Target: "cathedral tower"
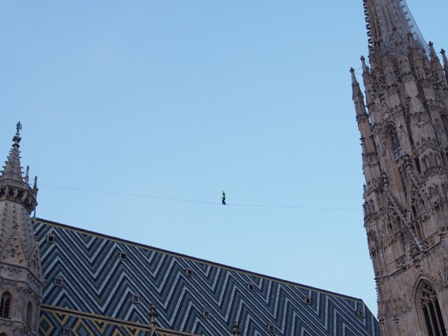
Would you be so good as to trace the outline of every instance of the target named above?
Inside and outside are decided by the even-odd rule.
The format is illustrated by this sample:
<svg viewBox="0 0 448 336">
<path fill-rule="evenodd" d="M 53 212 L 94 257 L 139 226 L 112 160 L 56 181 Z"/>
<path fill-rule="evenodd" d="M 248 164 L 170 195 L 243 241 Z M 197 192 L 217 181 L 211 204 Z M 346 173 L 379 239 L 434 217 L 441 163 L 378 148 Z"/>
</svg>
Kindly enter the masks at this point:
<svg viewBox="0 0 448 336">
<path fill-rule="evenodd" d="M 33 187 L 29 186 L 28 167 L 24 178 L 20 164 L 20 157 L 19 144 L 21 139 L 20 134 L 21 126 L 18 122 L 16 133 L 13 138 L 13 145 L 0 177 L 0 295 L 1 299 L 0 306 L 0 336 L 38 335 L 38 324 L 41 301 L 42 281 L 40 254 L 31 222 L 30 215 L 37 205 L 36 198 L 37 193 L 36 178 Z"/>
<path fill-rule="evenodd" d="M 431 43 L 427 46 L 414 21 L 404 0 L 363 0 L 367 26 L 369 47 L 369 62 L 361 58 L 365 98 L 352 68 L 352 85 L 357 121 L 361 137 L 363 168 L 366 183 L 364 187 L 364 223 L 367 233 L 369 250 L 374 269 L 378 299 L 378 316 L 383 335 L 411 335 L 446 336 L 448 324 L 448 126 L 448 61 L 442 49 L 440 61 Z"/>
</svg>

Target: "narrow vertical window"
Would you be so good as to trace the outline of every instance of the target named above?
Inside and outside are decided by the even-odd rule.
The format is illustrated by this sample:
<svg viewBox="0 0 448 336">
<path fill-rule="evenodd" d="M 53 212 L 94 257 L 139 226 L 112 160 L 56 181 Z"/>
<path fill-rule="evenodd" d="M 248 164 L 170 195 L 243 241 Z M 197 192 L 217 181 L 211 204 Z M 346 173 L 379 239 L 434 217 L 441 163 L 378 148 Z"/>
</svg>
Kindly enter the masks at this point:
<svg viewBox="0 0 448 336">
<path fill-rule="evenodd" d="M 420 291 L 420 303 L 423 315 L 424 322 L 428 331 L 428 335 L 433 336 L 447 336 L 446 329 L 444 325 L 443 319 L 440 307 L 435 290 L 433 288 L 428 282 L 423 282 Z"/>
<path fill-rule="evenodd" d="M 33 307 L 31 302 L 29 302 L 27 307 L 26 324 L 30 329 L 32 329 L 33 313 Z"/>
<path fill-rule="evenodd" d="M 404 163 L 403 156 L 403 152 L 400 140 L 398 135 L 397 130 L 394 126 L 390 126 L 387 130 L 386 137 L 387 141 L 386 148 L 388 154 L 387 157 L 387 174 L 390 178 L 391 186 L 391 190 L 402 195 L 399 197 L 406 197 L 408 189 L 407 182 L 408 184 L 408 173 Z"/>
<path fill-rule="evenodd" d="M 11 302 L 12 298 L 10 293 L 7 292 L 3 294 L 0 301 L 0 317 L 5 318 L 9 318 L 10 316 L 10 310 Z"/>
</svg>

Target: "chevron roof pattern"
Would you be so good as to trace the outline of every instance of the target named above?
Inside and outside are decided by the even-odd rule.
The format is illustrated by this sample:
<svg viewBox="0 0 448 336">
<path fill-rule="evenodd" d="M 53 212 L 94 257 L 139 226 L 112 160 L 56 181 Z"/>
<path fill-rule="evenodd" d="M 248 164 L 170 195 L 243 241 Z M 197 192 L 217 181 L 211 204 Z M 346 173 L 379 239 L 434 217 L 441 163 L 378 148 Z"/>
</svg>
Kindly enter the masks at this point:
<svg viewBox="0 0 448 336">
<path fill-rule="evenodd" d="M 41 310 L 40 323 L 40 335 L 61 335 L 61 329 L 69 328 L 72 335 L 81 336 L 101 335 L 114 336 L 147 336 L 147 333 L 150 329 L 148 325 L 99 316 L 53 306 L 43 305 Z M 191 334 L 183 333 L 157 328 L 156 332 L 157 336 L 195 336 Z"/>
<path fill-rule="evenodd" d="M 151 247 L 37 218 L 33 223 L 40 247 L 43 271 L 46 282 L 43 293 L 44 308 L 41 316 L 40 331 L 42 335 L 60 335 L 66 326 L 77 331 L 76 335 L 142 335 L 135 326 L 149 324 L 148 312 L 151 304 L 157 306 L 157 323 L 160 328 L 177 331 L 177 335 L 189 334 L 209 336 L 230 335 L 235 321 L 239 324 L 241 336 L 295 335 L 306 336 L 330 335 L 347 336 L 380 335 L 378 323 L 362 300 L 310 287 Z M 106 334 L 102 328 L 110 328 Z"/>
</svg>

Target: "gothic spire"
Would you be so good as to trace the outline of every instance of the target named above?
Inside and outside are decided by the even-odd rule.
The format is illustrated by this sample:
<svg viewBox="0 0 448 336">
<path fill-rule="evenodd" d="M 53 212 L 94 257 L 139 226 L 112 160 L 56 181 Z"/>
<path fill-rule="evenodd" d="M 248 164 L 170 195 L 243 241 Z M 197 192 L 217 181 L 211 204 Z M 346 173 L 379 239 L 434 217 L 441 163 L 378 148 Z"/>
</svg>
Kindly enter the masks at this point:
<svg viewBox="0 0 448 336">
<path fill-rule="evenodd" d="M 5 320 L 13 321 L 10 323 L 2 323 L 0 331 L 5 331 L 10 335 L 29 335 L 38 336 L 39 311 L 42 300 L 42 292 L 43 282 L 40 257 L 39 246 L 34 233 L 33 225 L 30 215 L 36 206 L 37 185 L 33 188 L 28 184 L 29 178 L 28 168 L 24 179 L 20 163 L 20 153 L 19 149 L 21 124 L 18 123 L 16 132 L 13 138 L 13 144 L 5 165 L 0 175 L 0 286 L 2 293 L 9 293 L 10 299 L 8 312 L 2 311 L 1 317 Z M 2 297 L 2 307 L 4 302 Z"/>
<path fill-rule="evenodd" d="M 447 252 L 439 249 L 433 236 L 441 237 L 440 242 L 446 243 L 446 219 L 448 215 L 448 153 L 448 83 L 447 79 L 448 59 L 442 51 L 442 62 L 438 57 L 432 43 L 427 46 L 409 10 L 405 0 L 363 0 L 369 39 L 369 66 L 362 60 L 365 100 L 352 69 L 352 93 L 358 126 L 361 136 L 363 170 L 365 181 L 363 193 L 364 203 L 364 224 L 367 234 L 369 250 L 374 270 L 378 294 L 378 317 L 382 335 L 409 335 L 425 333 L 447 335 L 447 292 L 433 292 L 432 301 L 437 302 L 432 311 L 420 304 L 422 294 L 417 291 L 422 282 L 422 274 L 438 284 L 443 273 L 445 281 L 439 288 L 448 288 L 446 266 Z"/>
<path fill-rule="evenodd" d="M 12 148 L 10 152 L 0 177 L 0 179 L 12 179 L 18 181 L 23 182 L 22 169 L 20 165 L 20 153 L 19 149 L 20 145 L 19 144 L 21 140 L 20 133 L 22 126 L 20 122 L 17 122 L 16 132 L 12 140 L 13 142 Z"/>
<path fill-rule="evenodd" d="M 13 144 L 0 176 L 0 200 L 7 199 L 22 204 L 30 214 L 32 212 L 37 204 L 36 199 L 38 188 L 35 180 L 33 189 L 28 183 L 29 179 L 29 172 L 27 167 L 25 179 L 23 176 L 22 169 L 20 162 L 20 146 L 19 144 L 21 140 L 20 133 L 22 127 L 21 122 L 17 123 L 16 132 L 12 140 Z"/>
<path fill-rule="evenodd" d="M 406 41 L 407 34 L 411 33 L 416 43 L 421 49 L 425 49 L 426 44 L 421 33 L 410 12 L 405 0 L 364 0 L 364 12 L 365 14 L 370 46 L 382 41 L 388 51 L 393 52 L 395 48 L 396 41 Z"/>
</svg>

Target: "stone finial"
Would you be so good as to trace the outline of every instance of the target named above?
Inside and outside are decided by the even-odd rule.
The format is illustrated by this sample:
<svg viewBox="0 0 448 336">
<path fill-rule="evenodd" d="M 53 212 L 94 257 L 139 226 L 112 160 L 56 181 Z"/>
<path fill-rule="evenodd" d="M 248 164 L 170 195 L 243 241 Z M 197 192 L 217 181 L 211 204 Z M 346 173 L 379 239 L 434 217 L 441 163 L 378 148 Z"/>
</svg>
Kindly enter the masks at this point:
<svg viewBox="0 0 448 336">
<path fill-rule="evenodd" d="M 355 75 L 355 71 L 353 67 L 350 68 L 351 75 L 352 85 L 356 84 L 358 83 Z"/>
<path fill-rule="evenodd" d="M 240 331 L 237 321 L 235 321 L 232 331 L 232 335 L 236 336 L 240 336 Z"/>
<path fill-rule="evenodd" d="M 158 316 L 158 314 L 156 308 L 154 304 L 153 303 L 150 307 L 149 315 L 150 319 L 150 325 L 154 327 L 156 326 L 156 319 Z"/>
<path fill-rule="evenodd" d="M 22 127 L 19 121 L 16 127 L 17 132 L 15 134 L 12 140 L 13 144 L 2 172 L 1 173 L 0 178 L 5 178 L 12 179 L 18 181 L 23 182 L 22 172 L 20 164 L 20 144 L 21 138 L 19 133 Z"/>
<path fill-rule="evenodd" d="M 22 125 L 20 121 L 16 124 L 16 134 L 19 135 L 21 130 L 22 130 Z"/>
<path fill-rule="evenodd" d="M 363 71 L 363 72 L 367 72 L 369 69 L 366 63 L 366 60 L 364 56 L 361 56 L 360 60 L 361 60 Z"/>
<path fill-rule="evenodd" d="M 441 49 L 440 53 L 441 53 L 443 61 L 443 67 L 445 71 L 446 76 L 448 73 L 448 61 L 445 50 L 443 49 Z"/>
<path fill-rule="evenodd" d="M 29 183 L 29 165 L 27 165 L 26 170 L 25 177 L 24 179 L 26 183 Z"/>
<path fill-rule="evenodd" d="M 36 195 L 38 191 L 39 190 L 37 186 L 37 178 L 38 180 L 37 176 L 35 176 L 34 181 L 33 190 Z"/>
<path fill-rule="evenodd" d="M 433 42 L 430 41 L 428 44 L 430 53 L 431 59 L 434 60 L 437 58 L 436 53 L 435 51 Z"/>
<path fill-rule="evenodd" d="M 145 334 L 148 336 L 157 336 L 156 329 L 156 319 L 158 316 L 158 314 L 156 308 L 154 304 L 151 304 L 149 312 L 149 316 L 150 320 L 149 324 L 150 330 Z"/>
</svg>

